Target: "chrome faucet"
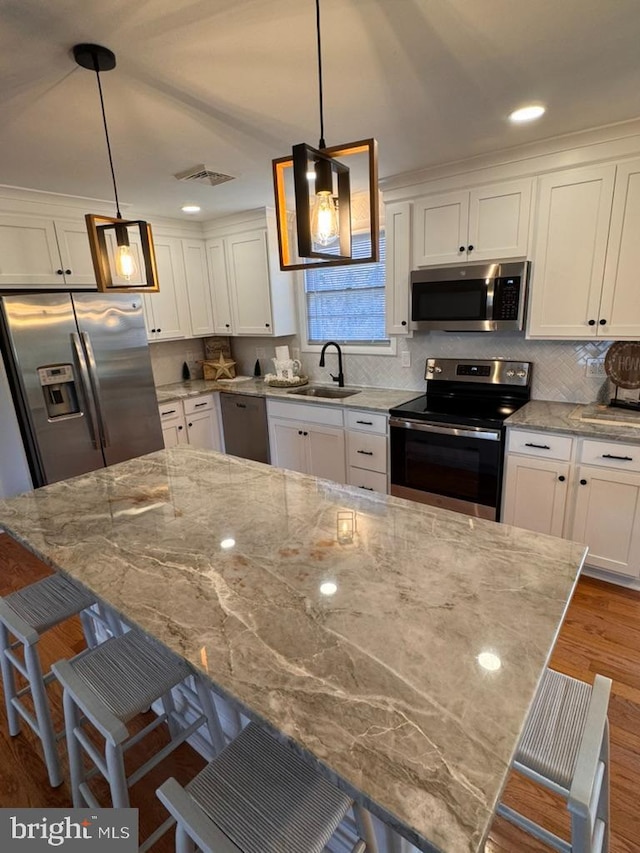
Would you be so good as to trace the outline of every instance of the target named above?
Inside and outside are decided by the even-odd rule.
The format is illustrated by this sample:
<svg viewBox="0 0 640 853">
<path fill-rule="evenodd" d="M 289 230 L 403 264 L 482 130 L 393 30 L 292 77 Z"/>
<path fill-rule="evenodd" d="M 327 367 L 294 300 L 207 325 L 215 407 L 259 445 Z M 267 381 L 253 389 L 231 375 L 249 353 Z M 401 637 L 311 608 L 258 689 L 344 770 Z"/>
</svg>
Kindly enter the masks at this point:
<svg viewBox="0 0 640 853">
<path fill-rule="evenodd" d="M 338 375 L 336 376 L 330 373 L 330 375 L 333 381 L 338 382 L 338 387 L 344 387 L 344 378 L 342 360 L 342 352 L 340 346 L 336 342 L 330 341 L 323 345 L 320 356 L 319 367 L 325 367 L 325 352 L 328 346 L 333 346 L 336 348 L 338 356 Z"/>
</svg>

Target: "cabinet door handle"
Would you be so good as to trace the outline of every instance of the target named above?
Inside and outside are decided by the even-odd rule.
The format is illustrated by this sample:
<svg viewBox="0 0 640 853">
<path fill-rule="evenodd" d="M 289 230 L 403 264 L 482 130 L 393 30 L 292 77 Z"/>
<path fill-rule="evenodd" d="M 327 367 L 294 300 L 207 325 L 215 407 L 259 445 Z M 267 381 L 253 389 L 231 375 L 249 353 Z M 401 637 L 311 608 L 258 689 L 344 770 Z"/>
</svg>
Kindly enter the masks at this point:
<svg viewBox="0 0 640 853">
<path fill-rule="evenodd" d="M 359 454 L 373 456 L 373 452 L 369 451 L 359 450 L 355 451 Z"/>
<path fill-rule="evenodd" d="M 194 404 L 194 408 L 203 407 L 203 406 L 207 406 L 209 404 L 206 402 L 202 402 L 204 403 Z"/>
<path fill-rule="evenodd" d="M 360 485 L 359 488 L 371 491 L 375 491 L 374 490 L 372 487 L 368 487 L 364 485 Z"/>
<path fill-rule="evenodd" d="M 239 408 L 245 408 L 247 407 L 246 404 L 242 403 L 236 403 L 236 406 Z"/>
<path fill-rule="evenodd" d="M 72 270 L 70 269 L 65 269 L 64 271 L 65 275 L 70 275 L 72 274 Z"/>
<path fill-rule="evenodd" d="M 155 330 L 159 333 L 163 331 L 162 330 L 161 328 L 157 328 L 157 330 Z"/>
<path fill-rule="evenodd" d="M 474 245 L 472 244 L 471 243 L 468 247 L 468 251 L 470 252 L 474 250 Z"/>
<path fill-rule="evenodd" d="M 62 275 L 64 274 L 62 269 L 57 269 L 56 272 L 57 275 Z"/>
<path fill-rule="evenodd" d="M 463 245 L 459 247 L 459 252 L 464 252 L 465 250 L 465 246 Z"/>
<path fill-rule="evenodd" d="M 189 427 L 193 427 L 193 423 L 191 422 L 189 422 L 188 425 Z"/>
<path fill-rule="evenodd" d="M 587 480 L 585 479 L 580 479 L 580 485 L 585 485 L 587 484 Z"/>
<path fill-rule="evenodd" d="M 588 325 L 590 326 L 594 326 L 596 323 L 597 322 L 593 319 L 591 319 L 588 321 Z"/>
<path fill-rule="evenodd" d="M 169 410 L 161 412 L 162 417 L 163 416 L 171 414 L 176 413 L 176 410 Z"/>
<path fill-rule="evenodd" d="M 302 430 L 298 430 L 298 435 L 303 435 L 303 431 Z"/>
<path fill-rule="evenodd" d="M 357 424 L 368 425 L 373 425 L 373 422 L 361 420 L 357 420 L 356 422 Z"/>
<path fill-rule="evenodd" d="M 633 461 L 633 457 L 627 456 L 621 456 L 609 454 L 602 454 L 602 458 L 623 461 Z"/>
<path fill-rule="evenodd" d="M 228 323 L 226 323 L 225 326 L 226 328 L 230 328 L 230 324 Z"/>
<path fill-rule="evenodd" d="M 270 324 L 269 323 L 265 323 L 265 327 L 268 328 L 270 327 Z"/>
<path fill-rule="evenodd" d="M 406 326 L 407 325 L 407 321 L 401 321 L 401 325 L 404 326 Z"/>
<path fill-rule="evenodd" d="M 600 319 L 599 321 L 600 325 L 605 325 L 607 324 L 607 320 L 605 319 Z"/>
<path fill-rule="evenodd" d="M 525 443 L 525 447 L 529 447 L 538 449 L 542 449 L 547 450 L 551 449 L 550 446 L 533 443 Z"/>
<path fill-rule="evenodd" d="M 181 425 L 179 425 L 178 428 L 179 431 L 183 430 L 183 426 Z"/>
<path fill-rule="evenodd" d="M 303 434 L 304 436 L 308 436 L 308 432 L 306 431 L 304 431 Z"/>
<path fill-rule="evenodd" d="M 560 482 L 564 482 L 566 478 L 565 477 L 564 475 L 561 475 L 557 477 Z"/>
</svg>

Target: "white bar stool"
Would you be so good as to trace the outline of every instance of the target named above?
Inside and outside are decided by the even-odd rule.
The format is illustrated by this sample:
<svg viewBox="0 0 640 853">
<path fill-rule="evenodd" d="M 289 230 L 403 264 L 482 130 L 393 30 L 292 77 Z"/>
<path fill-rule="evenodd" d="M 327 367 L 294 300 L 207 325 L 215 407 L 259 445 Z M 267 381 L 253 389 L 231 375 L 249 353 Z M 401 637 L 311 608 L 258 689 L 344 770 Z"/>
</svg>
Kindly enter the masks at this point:
<svg viewBox="0 0 640 853">
<path fill-rule="evenodd" d="M 207 685 L 188 663 L 139 630 L 134 629 L 119 637 L 110 639 L 85 655 L 58 662 L 51 667 L 64 689 L 63 699 L 72 793 L 74 807 L 101 807 L 87 784 L 99 771 L 109 784 L 113 808 L 129 807 L 129 789 L 204 724 L 208 727 L 210 738 L 216 753 L 224 748 L 225 738 Z M 130 775 L 126 775 L 124 755 L 127 750 L 164 722 L 168 725 L 171 741 Z M 171 689 L 190 677 L 194 677 L 201 713 L 189 726 L 180 726 L 170 694 Z M 164 712 L 132 737 L 126 725 L 159 699 L 163 701 Z M 88 721 L 105 737 L 104 752 L 100 751 L 84 729 Z M 173 822 L 171 818 L 155 831 L 139 849 L 147 850 Z M 95 765 L 88 771 L 84 769 L 83 750 Z"/>
<path fill-rule="evenodd" d="M 607 853 L 609 846 L 609 742 L 607 712 L 612 681 L 604 676 L 596 675 L 593 686 L 549 669 L 544 676 L 528 717 L 513 764 L 515 770 L 565 798 L 571 819 L 571 841 L 567 842 L 501 802 L 496 810 L 498 814 L 556 850 L 566 853 Z"/>
<path fill-rule="evenodd" d="M 350 797 L 338 789 L 289 749 L 276 741 L 252 722 L 184 788 L 172 777 L 157 790 L 157 795 L 176 821 L 176 853 L 191 853 L 197 847 L 207 853 L 281 853 L 286 850 L 308 853 L 322 853 L 340 823 L 354 803 Z M 351 853 L 375 852 L 377 848 L 369 814 L 355 805 L 356 820 L 361 835 Z"/>
<path fill-rule="evenodd" d="M 116 631 L 117 621 L 97 606 L 95 597 L 62 575 L 55 574 L 0 599 L 0 662 L 9 730 L 11 737 L 19 734 L 21 717 L 41 740 L 51 786 L 57 788 L 63 781 L 56 741 L 64 736 L 64 732 L 55 733 L 45 686 L 54 678 L 51 670 L 43 675 L 37 643 L 45 632 L 76 614 L 80 614 L 87 645 L 92 648 L 97 642 L 93 620 L 99 620 L 112 633 Z M 28 683 L 22 688 L 17 690 L 14 670 L 18 670 Z M 35 717 L 23 703 L 23 698 L 28 694 L 32 695 Z M 18 656 L 17 651 L 22 645 L 23 659 Z"/>
</svg>

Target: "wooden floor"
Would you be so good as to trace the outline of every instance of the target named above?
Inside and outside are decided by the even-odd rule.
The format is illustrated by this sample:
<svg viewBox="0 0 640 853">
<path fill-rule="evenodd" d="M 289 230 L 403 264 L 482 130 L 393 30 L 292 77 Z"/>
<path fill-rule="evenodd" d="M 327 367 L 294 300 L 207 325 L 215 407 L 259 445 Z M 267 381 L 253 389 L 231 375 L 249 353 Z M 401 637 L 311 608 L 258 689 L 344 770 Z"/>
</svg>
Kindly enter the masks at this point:
<svg viewBox="0 0 640 853">
<path fill-rule="evenodd" d="M 609 714 L 611 733 L 611 853 L 640 853 L 640 594 L 584 577 L 580 582 L 562 628 L 552 660 L 553 668 L 589 682 L 597 672 L 611 677 L 614 682 Z M 63 807 L 71 804 L 67 783 L 54 790 L 49 787 L 38 741 L 29 730 L 14 739 L 8 735 L 3 707 L 0 716 L 0 806 Z M 171 774 L 184 783 L 199 771 L 204 762 L 189 746 L 183 745 L 151 774 L 139 782 L 131 791 L 132 806 L 139 808 L 142 839 L 167 816 L 155 796 L 155 788 Z M 567 829 L 566 814 L 560 802 L 512 774 L 505 795 L 505 801 L 557 832 Z M 47 568 L 7 536 L 0 534 L 0 595 L 5 595 L 48 574 Z M 500 819 L 496 819 L 484 853 L 547 853 L 548 849 Z M 47 634 L 41 643 L 41 656 L 45 665 L 78 652 L 84 645 L 78 620 L 71 620 Z M 173 844 L 169 835 L 152 849 L 158 853 L 173 850 Z M 55 690 L 52 699 L 55 717 L 61 721 L 60 698 Z M 143 761 L 132 749 L 132 763 Z M 103 787 L 101 802 L 109 802 Z M 159 732 L 156 743 L 164 742 Z"/>
</svg>

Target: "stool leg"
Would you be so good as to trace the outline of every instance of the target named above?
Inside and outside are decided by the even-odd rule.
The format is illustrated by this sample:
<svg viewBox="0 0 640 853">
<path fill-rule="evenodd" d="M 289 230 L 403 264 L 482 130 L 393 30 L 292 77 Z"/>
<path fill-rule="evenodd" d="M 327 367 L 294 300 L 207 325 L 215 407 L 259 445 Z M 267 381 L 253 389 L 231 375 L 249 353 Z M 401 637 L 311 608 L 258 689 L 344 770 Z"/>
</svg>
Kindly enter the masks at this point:
<svg viewBox="0 0 640 853">
<path fill-rule="evenodd" d="M 370 813 L 358 804 L 354 803 L 353 809 L 356 824 L 360 837 L 365 841 L 367 853 L 377 853 L 378 847 L 372 820 Z"/>
<path fill-rule="evenodd" d="M 129 808 L 130 804 L 128 790 L 122 746 L 119 744 L 111 744 L 108 739 L 105 744 L 105 754 L 109 780 L 113 808 Z"/>
<path fill-rule="evenodd" d="M 0 665 L 3 683 L 8 725 L 9 732 L 11 736 L 15 736 L 19 734 L 20 730 L 20 724 L 19 717 L 12 701 L 16 696 L 16 688 L 13 667 L 10 661 L 6 656 L 5 651 L 10 648 L 10 640 L 8 631 L 4 623 L 0 622 Z"/>
<path fill-rule="evenodd" d="M 171 692 L 164 694 L 161 698 L 164 712 L 167 716 L 167 724 L 171 738 L 175 738 L 179 732 L 179 727 L 173 715 L 175 711 L 175 706 Z"/>
<path fill-rule="evenodd" d="M 77 708 L 74 700 L 70 693 L 65 689 L 63 693 L 63 702 L 65 722 L 66 739 L 69 763 L 70 779 L 72 794 L 73 806 L 77 808 L 86 806 L 80 790 L 80 785 L 85 779 L 82 750 L 74 732 L 79 723 Z"/>
<path fill-rule="evenodd" d="M 605 827 L 605 835 L 602 848 L 602 853 L 609 853 L 609 843 L 610 839 L 609 824 L 609 808 L 610 804 L 609 781 L 609 724 L 606 720 L 600 757 L 604 764 L 604 772 L 600 797 L 596 813 L 597 818 L 603 820 Z"/>
<path fill-rule="evenodd" d="M 25 662 L 34 704 L 39 734 L 42 744 L 51 786 L 56 787 L 62 784 L 63 779 L 61 771 L 56 738 L 54 730 L 40 662 L 36 645 L 25 645 Z"/>
<path fill-rule="evenodd" d="M 214 750 L 216 755 L 220 753 L 226 745 L 226 741 L 214 703 L 209 689 L 200 676 L 196 674 L 194 676 L 195 684 L 202 710 L 207 720 L 207 725 Z"/>
<path fill-rule="evenodd" d="M 94 621 L 90 614 L 87 610 L 83 610 L 79 614 L 86 643 L 89 649 L 93 649 L 97 647 L 98 641 L 96 634 Z"/>
<path fill-rule="evenodd" d="M 194 853 L 196 846 L 195 844 L 183 828 L 179 824 L 176 826 L 175 849 L 176 853 Z"/>
</svg>

